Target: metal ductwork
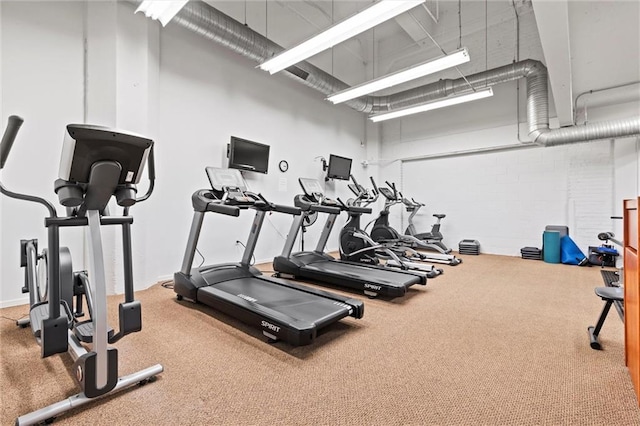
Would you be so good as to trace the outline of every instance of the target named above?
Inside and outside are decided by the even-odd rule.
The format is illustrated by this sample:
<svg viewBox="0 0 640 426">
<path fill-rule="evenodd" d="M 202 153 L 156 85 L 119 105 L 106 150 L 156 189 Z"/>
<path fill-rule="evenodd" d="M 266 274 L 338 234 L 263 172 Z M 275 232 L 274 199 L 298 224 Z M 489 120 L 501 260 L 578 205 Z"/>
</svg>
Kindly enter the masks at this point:
<svg viewBox="0 0 640 426">
<path fill-rule="evenodd" d="M 526 78 L 527 94 L 527 118 L 531 142 L 544 146 L 552 146 L 577 142 L 640 135 L 640 117 L 553 129 L 549 129 L 547 69 L 541 62 L 534 60 L 525 60 L 468 76 L 464 79 L 445 79 L 440 81 L 386 96 L 366 96 L 346 102 L 347 106 L 365 114 L 384 112 L 405 108 L 470 90 L 469 83 L 475 88 L 481 88 L 522 78 Z M 285 49 L 265 37 L 202 1 L 190 1 L 172 21 L 255 61 L 261 63 Z M 285 70 L 284 74 L 320 92 L 326 96 L 348 88 L 347 84 L 307 62 L 302 62 Z"/>
</svg>

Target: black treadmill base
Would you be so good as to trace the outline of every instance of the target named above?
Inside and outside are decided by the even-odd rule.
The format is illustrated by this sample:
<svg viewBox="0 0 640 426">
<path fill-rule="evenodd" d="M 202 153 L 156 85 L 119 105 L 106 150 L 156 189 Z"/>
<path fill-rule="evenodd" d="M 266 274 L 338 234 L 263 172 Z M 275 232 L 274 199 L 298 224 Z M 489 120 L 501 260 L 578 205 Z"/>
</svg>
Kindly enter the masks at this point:
<svg viewBox="0 0 640 426">
<path fill-rule="evenodd" d="M 269 341 L 284 341 L 294 346 L 308 345 L 314 341 L 319 330 L 332 324 L 347 316 L 361 318 L 364 312 L 364 306 L 361 301 L 281 280 L 260 275 L 247 274 L 247 270 L 238 266 L 235 276 L 225 273 L 225 281 L 215 282 L 220 275 L 219 270 L 207 269 L 202 275 L 195 268 L 189 276 L 179 273 L 175 273 L 176 283 L 174 287 L 179 300 L 188 299 L 208 306 L 261 330 Z M 189 297 L 194 292 L 196 297 Z"/>
<path fill-rule="evenodd" d="M 389 299 L 404 296 L 407 292 L 409 287 L 415 284 L 423 284 L 423 278 L 414 274 L 407 274 L 400 271 L 374 267 L 355 263 L 338 261 L 323 254 L 312 252 L 303 252 L 294 254 L 289 258 L 279 256 L 274 259 L 273 266 L 278 273 L 287 274 L 300 279 L 307 279 L 321 285 L 329 285 L 336 288 L 357 290 L 371 299 L 378 296 Z"/>
</svg>

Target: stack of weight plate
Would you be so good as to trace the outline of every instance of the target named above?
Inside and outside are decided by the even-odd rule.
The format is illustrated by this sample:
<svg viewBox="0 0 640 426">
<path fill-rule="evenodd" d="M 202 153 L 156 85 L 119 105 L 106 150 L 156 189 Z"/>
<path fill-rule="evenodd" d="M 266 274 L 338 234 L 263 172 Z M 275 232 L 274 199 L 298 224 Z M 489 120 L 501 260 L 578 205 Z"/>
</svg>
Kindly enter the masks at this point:
<svg viewBox="0 0 640 426">
<path fill-rule="evenodd" d="M 459 254 L 478 255 L 480 254 L 480 243 L 476 240 L 470 240 L 466 239 L 459 242 Z"/>
<path fill-rule="evenodd" d="M 521 255 L 523 259 L 540 260 L 542 260 L 542 252 L 543 251 L 538 248 L 534 247 L 525 247 L 521 249 Z"/>
</svg>

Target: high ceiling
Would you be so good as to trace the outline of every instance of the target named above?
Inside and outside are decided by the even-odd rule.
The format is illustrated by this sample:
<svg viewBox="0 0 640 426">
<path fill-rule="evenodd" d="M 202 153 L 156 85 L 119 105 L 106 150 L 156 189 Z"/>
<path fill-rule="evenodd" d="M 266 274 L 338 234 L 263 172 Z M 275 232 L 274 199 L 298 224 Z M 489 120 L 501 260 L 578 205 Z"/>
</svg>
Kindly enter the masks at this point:
<svg viewBox="0 0 640 426">
<path fill-rule="evenodd" d="M 576 96 L 586 91 L 602 89 L 640 80 L 640 2 L 635 0 L 591 1 L 543 0 L 427 0 L 423 5 L 318 55 L 310 58 L 310 62 L 350 85 L 354 85 L 464 47 L 469 50 L 471 61 L 458 67 L 387 91 L 389 93 L 432 82 L 442 78 L 457 78 L 511 63 L 516 60 L 533 59 L 542 61 L 548 68 L 550 85 L 556 113 L 562 125 L 571 124 L 573 117 L 573 104 Z M 285 48 L 291 47 L 339 21 L 369 6 L 372 0 L 324 0 L 320 1 L 298 0 L 206 1 L 211 5 L 269 38 Z M 640 84 L 604 91 L 590 97 L 589 106 L 621 103 L 640 100 Z"/>
</svg>

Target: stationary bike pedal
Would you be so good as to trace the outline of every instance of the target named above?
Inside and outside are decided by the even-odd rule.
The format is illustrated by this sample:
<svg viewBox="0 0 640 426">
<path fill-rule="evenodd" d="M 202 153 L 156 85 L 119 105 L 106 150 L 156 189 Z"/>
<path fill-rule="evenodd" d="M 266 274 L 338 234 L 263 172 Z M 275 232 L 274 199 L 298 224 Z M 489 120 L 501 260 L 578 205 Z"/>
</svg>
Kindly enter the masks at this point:
<svg viewBox="0 0 640 426">
<path fill-rule="evenodd" d="M 73 329 L 75 335 L 81 342 L 88 343 L 92 343 L 93 339 L 93 324 L 92 320 L 87 320 L 82 322 L 76 323 Z M 108 339 L 110 340 L 114 334 L 114 330 L 109 326 L 108 333 Z"/>
</svg>

